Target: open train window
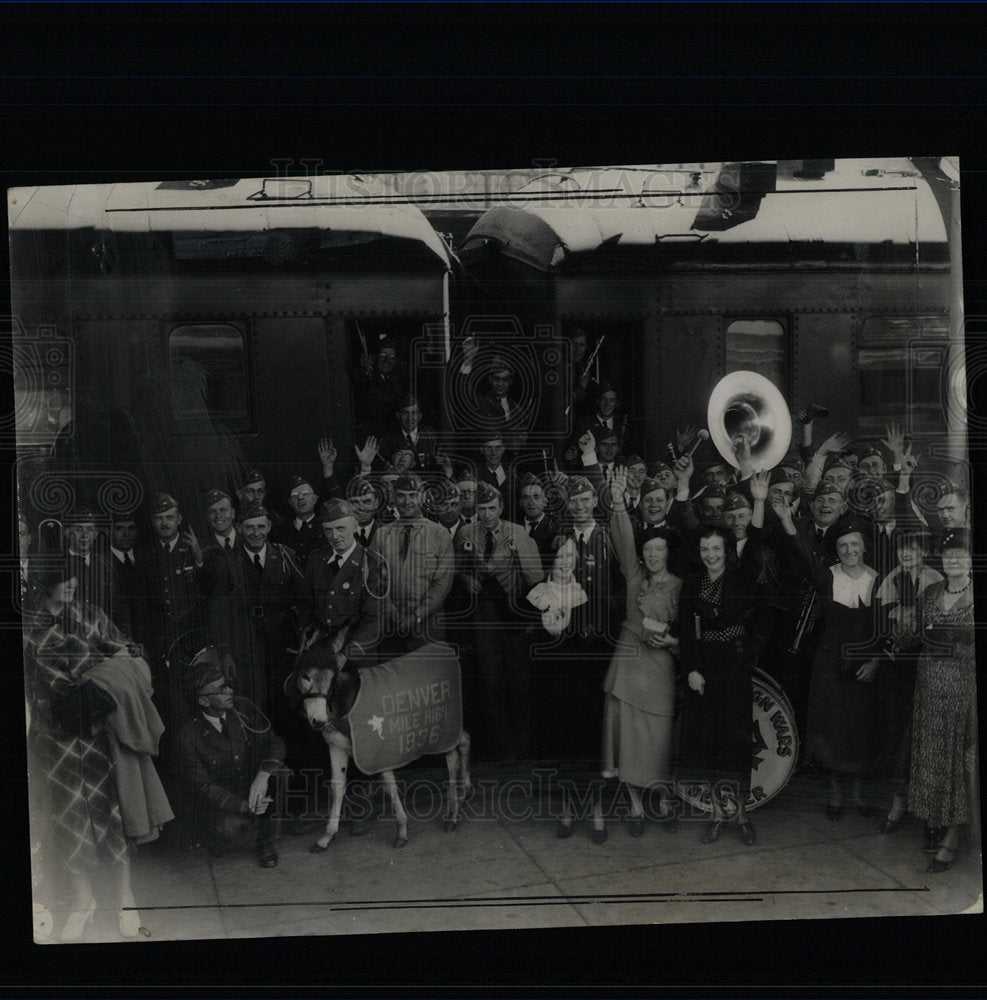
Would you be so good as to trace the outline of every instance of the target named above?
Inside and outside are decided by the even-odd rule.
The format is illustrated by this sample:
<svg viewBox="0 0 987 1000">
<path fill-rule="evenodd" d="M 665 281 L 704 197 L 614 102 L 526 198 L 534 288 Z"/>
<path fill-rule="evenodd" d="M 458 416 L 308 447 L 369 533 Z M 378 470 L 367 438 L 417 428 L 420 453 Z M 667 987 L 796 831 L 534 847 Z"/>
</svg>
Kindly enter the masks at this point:
<svg viewBox="0 0 987 1000">
<path fill-rule="evenodd" d="M 902 316 L 874 316 L 864 319 L 860 333 L 861 346 L 858 352 L 861 427 L 874 432 L 882 432 L 889 421 L 896 421 L 913 432 L 938 433 L 945 431 L 946 412 L 943 404 L 942 369 L 945 364 L 949 333 L 948 318 L 944 315 L 906 315 Z"/>
<path fill-rule="evenodd" d="M 740 370 L 754 371 L 767 377 L 787 399 L 789 395 L 790 367 L 786 324 L 777 319 L 737 319 L 728 324 L 725 335 L 725 374 Z"/>
<path fill-rule="evenodd" d="M 178 418 L 194 418 L 206 416 L 221 421 L 230 431 L 247 432 L 252 430 L 249 371 L 246 340 L 241 330 L 230 324 L 187 324 L 172 328 L 168 340 L 169 360 L 174 371 L 187 372 L 188 378 L 184 380 L 183 406 L 175 413 Z"/>
</svg>

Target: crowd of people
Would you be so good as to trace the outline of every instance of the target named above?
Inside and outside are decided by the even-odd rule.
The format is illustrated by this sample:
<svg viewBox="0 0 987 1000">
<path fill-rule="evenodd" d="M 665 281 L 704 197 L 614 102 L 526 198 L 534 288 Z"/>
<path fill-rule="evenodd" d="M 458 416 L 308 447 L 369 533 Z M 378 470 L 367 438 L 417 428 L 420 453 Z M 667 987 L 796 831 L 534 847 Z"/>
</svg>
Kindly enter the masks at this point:
<svg viewBox="0 0 987 1000">
<path fill-rule="evenodd" d="M 121 933 L 137 933 L 126 842 L 151 842 L 163 830 L 174 849 L 200 846 L 218 856 L 251 835 L 261 867 L 278 864 L 272 817 L 286 817 L 296 832 L 309 828 L 328 763 L 323 738 L 306 727 L 284 686 L 301 651 L 322 645 L 341 671 L 362 671 L 439 640 L 459 649 L 465 721 L 476 754 L 492 760 L 599 759 L 602 779 L 625 783 L 630 799 L 629 832 L 639 837 L 648 818 L 674 834 L 680 816 L 672 779 L 686 777 L 705 788 L 711 817 L 701 839 L 714 843 L 729 822 L 748 846 L 758 838 L 746 808 L 751 776 L 751 682 L 758 663 L 784 687 L 803 739 L 803 759 L 828 776 L 827 816 L 836 823 L 848 808 L 880 819 L 880 833 L 893 834 L 909 812 L 925 821 L 930 872 L 951 867 L 974 807 L 975 695 L 969 493 L 960 485 L 943 485 L 934 513 L 919 506 L 914 485 L 919 458 L 899 427 L 889 424 L 884 440 L 859 442 L 839 431 L 814 448 L 811 428 L 826 411 L 815 405 L 795 416 L 800 444 L 770 469 L 758 468 L 742 435 L 732 463 L 714 455 L 695 469 L 698 428 L 687 428 L 671 442 L 636 441 L 617 386 L 588 378 L 585 333 L 572 340 L 574 432 L 551 459 L 521 461 L 531 409 L 512 396 L 513 366 L 495 353 L 466 352 L 458 374 L 482 373 L 485 435 L 472 462 L 461 461 L 462 446 L 424 421 L 424 407 L 395 373 L 395 347 L 385 341 L 361 374 L 357 466 L 347 475 L 330 436 L 312 444 L 321 475 L 297 471 L 284 498 L 267 496 L 265 472 L 247 468 L 234 489 L 218 482 L 197 511 L 182 510 L 172 494 L 158 493 L 144 511 L 117 512 L 104 533 L 94 511 L 78 508 L 65 517 L 61 559 L 34 552 L 35 525 L 21 509 L 21 571 L 30 744 L 43 776 L 51 834 L 75 895 L 62 939 L 79 938 L 95 907 L 89 876 L 103 862 L 117 870 Z M 886 808 L 865 795 L 865 781 L 877 775 L 895 783 Z M 593 840 L 608 837 L 600 794 L 591 809 Z M 578 818 L 567 800 L 558 821 L 559 838 L 572 836 Z"/>
</svg>

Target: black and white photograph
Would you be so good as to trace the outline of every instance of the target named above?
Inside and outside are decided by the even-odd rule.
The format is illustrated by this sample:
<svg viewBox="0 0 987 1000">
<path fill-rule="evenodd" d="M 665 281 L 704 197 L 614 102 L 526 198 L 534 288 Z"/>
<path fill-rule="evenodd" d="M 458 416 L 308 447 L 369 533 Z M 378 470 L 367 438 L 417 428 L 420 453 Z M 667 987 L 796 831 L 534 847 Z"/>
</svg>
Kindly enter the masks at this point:
<svg viewBox="0 0 987 1000">
<path fill-rule="evenodd" d="M 692 162 L 357 175 L 276 168 L 269 176 L 11 188 L 9 192 L 17 499 L 35 943 L 139 942 L 642 924 L 957 914 L 982 910 L 971 535 L 958 158 L 942 156 Z"/>
</svg>

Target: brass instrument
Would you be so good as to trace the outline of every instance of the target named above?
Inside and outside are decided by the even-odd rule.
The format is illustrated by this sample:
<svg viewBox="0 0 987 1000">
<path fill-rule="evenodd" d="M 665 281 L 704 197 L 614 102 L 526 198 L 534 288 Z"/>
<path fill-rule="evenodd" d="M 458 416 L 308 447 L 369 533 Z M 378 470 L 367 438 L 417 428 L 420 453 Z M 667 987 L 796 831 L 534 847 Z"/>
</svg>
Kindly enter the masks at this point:
<svg viewBox="0 0 987 1000">
<path fill-rule="evenodd" d="M 721 456 L 733 466 L 738 468 L 737 447 L 746 440 L 754 468 L 765 470 L 775 467 L 787 453 L 791 441 L 792 429 L 790 412 L 784 397 L 769 379 L 753 371 L 737 371 L 724 376 L 715 386 L 708 403 L 707 425 L 713 442 Z"/>
</svg>

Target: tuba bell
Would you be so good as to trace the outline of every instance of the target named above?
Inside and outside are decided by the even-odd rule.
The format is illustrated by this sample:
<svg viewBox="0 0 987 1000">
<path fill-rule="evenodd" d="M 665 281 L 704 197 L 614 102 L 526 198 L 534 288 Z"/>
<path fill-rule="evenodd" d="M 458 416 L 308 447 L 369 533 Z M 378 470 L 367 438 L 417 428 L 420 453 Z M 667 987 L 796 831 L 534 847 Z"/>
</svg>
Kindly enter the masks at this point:
<svg viewBox="0 0 987 1000">
<path fill-rule="evenodd" d="M 721 456 L 733 466 L 739 468 L 736 449 L 742 439 L 747 441 L 755 469 L 771 469 L 779 463 L 787 452 L 791 441 L 792 427 L 789 408 L 782 394 L 768 378 L 751 371 L 735 371 L 723 377 L 716 385 L 709 399 L 707 419 L 711 439 Z"/>
</svg>

